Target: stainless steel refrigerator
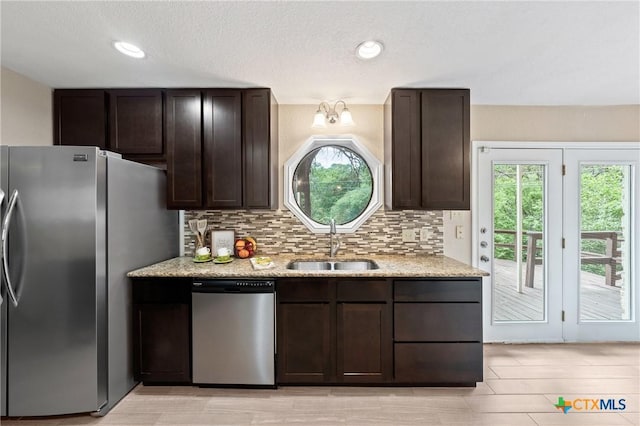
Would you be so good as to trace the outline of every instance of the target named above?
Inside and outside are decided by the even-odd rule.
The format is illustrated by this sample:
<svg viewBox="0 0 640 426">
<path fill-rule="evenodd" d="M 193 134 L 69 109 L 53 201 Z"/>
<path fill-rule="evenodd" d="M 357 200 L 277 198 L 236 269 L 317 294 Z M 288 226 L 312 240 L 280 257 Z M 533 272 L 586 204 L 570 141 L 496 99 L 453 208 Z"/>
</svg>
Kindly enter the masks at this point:
<svg viewBox="0 0 640 426">
<path fill-rule="evenodd" d="M 0 402 L 3 416 L 38 416 L 90 412 L 103 415 L 134 387 L 132 351 L 132 308 L 131 289 L 125 273 L 130 270 L 178 255 L 178 212 L 165 210 L 165 173 L 156 168 L 124 160 L 120 156 L 90 147 L 25 147 L 1 146 L 0 153 L 1 220 L 2 224 L 1 341 L 2 385 Z"/>
</svg>

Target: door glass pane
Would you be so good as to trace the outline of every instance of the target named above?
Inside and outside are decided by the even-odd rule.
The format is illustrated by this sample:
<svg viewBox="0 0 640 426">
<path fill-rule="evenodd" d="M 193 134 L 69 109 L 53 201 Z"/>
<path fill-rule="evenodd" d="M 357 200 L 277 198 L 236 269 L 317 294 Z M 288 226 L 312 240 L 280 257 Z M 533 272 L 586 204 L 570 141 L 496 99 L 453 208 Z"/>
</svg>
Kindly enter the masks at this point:
<svg viewBox="0 0 640 426">
<path fill-rule="evenodd" d="M 544 245 L 545 239 L 544 219 L 545 215 L 545 166 L 538 164 L 493 164 L 493 174 L 494 253 L 493 260 L 493 308 L 492 317 L 494 322 L 523 321 L 544 321 L 546 317 L 546 295 Z"/>
<path fill-rule="evenodd" d="M 585 321 L 626 320 L 631 319 L 631 294 L 629 274 L 630 246 L 630 175 L 631 169 L 629 165 L 582 164 L 581 168 L 580 183 L 581 222 L 580 267 L 579 279 L 580 287 L 580 319 Z"/>
</svg>

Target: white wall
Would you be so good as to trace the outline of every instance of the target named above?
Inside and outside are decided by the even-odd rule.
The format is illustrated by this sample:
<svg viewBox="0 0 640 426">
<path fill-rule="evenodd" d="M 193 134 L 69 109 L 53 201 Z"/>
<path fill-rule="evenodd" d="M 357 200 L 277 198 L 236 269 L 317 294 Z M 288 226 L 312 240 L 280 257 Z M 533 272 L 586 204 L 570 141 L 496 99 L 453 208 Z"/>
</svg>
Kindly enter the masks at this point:
<svg viewBox="0 0 640 426">
<path fill-rule="evenodd" d="M 52 94 L 52 89 L 2 66 L 0 73 L 0 144 L 7 145 L 53 145 Z"/>
</svg>

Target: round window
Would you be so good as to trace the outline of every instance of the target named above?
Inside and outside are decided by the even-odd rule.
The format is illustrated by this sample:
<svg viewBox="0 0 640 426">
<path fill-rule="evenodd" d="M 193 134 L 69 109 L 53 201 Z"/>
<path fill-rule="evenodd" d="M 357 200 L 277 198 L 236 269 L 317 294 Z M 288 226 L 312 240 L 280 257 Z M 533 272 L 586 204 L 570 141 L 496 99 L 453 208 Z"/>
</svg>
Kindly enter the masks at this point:
<svg viewBox="0 0 640 426">
<path fill-rule="evenodd" d="M 304 214 L 319 224 L 328 225 L 333 218 L 338 225 L 343 225 L 359 217 L 370 203 L 373 192 L 372 174 L 366 162 L 359 154 L 348 148 L 340 146 L 328 145 L 313 150 L 304 156 L 297 166 L 293 176 L 292 188 L 296 203 Z"/>
<path fill-rule="evenodd" d="M 382 165 L 369 151 L 352 138 L 313 137 L 296 152 L 285 164 L 285 205 L 313 232 L 328 232 L 331 219 L 335 220 L 338 232 L 354 232 L 382 203 L 382 192 L 381 185 Z"/>
</svg>

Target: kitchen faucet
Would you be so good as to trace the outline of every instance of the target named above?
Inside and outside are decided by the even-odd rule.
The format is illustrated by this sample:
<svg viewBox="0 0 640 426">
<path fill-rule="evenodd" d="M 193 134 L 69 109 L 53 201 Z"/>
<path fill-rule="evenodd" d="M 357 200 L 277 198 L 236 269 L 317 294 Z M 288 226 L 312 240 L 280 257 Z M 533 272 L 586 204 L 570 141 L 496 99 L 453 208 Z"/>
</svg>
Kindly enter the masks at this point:
<svg viewBox="0 0 640 426">
<path fill-rule="evenodd" d="M 329 230 L 330 236 L 330 257 L 335 257 L 337 253 L 340 248 L 340 242 L 339 237 L 335 234 L 337 234 L 335 219 L 332 218 L 330 221 L 330 226 Z M 335 238 L 335 242 L 334 244 L 334 240 Z"/>
</svg>

